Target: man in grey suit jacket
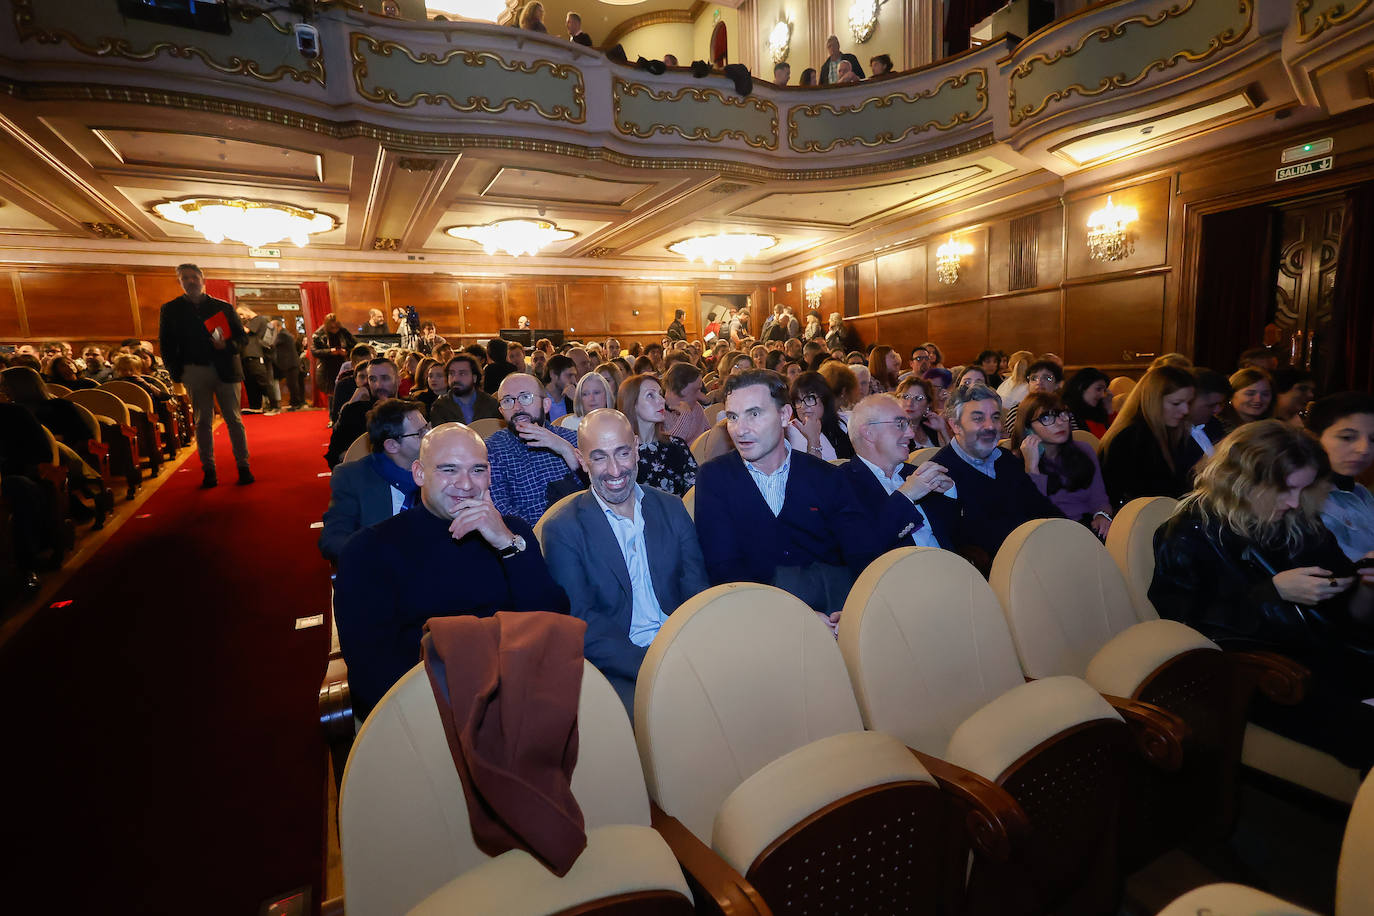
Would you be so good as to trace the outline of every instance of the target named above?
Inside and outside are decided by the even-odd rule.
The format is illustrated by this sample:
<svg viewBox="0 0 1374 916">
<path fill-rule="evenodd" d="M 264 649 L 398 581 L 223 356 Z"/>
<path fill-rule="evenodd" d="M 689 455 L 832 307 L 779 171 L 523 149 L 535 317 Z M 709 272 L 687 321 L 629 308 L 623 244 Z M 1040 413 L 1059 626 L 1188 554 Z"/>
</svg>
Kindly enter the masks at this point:
<svg viewBox="0 0 1374 916">
<path fill-rule="evenodd" d="M 421 440 L 429 427 L 420 402 L 391 398 L 378 402 L 367 415 L 367 430 L 371 452 L 367 457 L 334 466 L 331 478 L 331 501 L 324 515 L 319 547 L 326 559 L 334 564 L 346 543 L 356 532 L 393 516 L 413 504 L 417 487 L 412 476 L 411 466 L 418 456 Z"/>
<path fill-rule="evenodd" d="M 613 409 L 597 409 L 584 416 L 579 427 L 578 454 L 592 488 L 554 506 L 541 521 L 541 547 L 550 572 L 569 597 L 571 613 L 587 621 L 584 654 L 611 682 L 632 718 L 635 681 L 646 650 L 660 626 L 678 606 L 709 586 L 695 528 L 680 498 L 637 484 L 638 442 L 628 419 Z"/>
</svg>

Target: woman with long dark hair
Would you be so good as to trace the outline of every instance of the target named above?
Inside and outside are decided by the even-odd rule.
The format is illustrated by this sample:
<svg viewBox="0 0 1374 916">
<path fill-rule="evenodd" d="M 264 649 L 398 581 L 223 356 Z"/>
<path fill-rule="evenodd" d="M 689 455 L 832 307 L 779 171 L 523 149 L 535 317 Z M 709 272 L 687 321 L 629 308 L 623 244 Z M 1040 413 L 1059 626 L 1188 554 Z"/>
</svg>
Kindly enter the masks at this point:
<svg viewBox="0 0 1374 916">
<path fill-rule="evenodd" d="M 1074 428 L 1090 432 L 1100 439 L 1105 436 L 1110 424 L 1110 412 L 1111 396 L 1108 388 L 1110 380 L 1106 374 L 1092 367 L 1081 368 L 1069 381 L 1064 390 L 1064 400 L 1073 417 Z"/>
<path fill-rule="evenodd" d="M 1011 431 L 1012 450 L 1022 455 L 1027 473 L 1036 485 L 1068 518 L 1081 522 L 1105 540 L 1112 521 L 1111 506 L 1096 454 L 1090 446 L 1073 440 L 1070 411 L 1058 394 L 1050 392 L 1032 392 L 1019 404 L 1015 423 Z"/>
<path fill-rule="evenodd" d="M 617 394 L 617 407 L 630 421 L 639 437 L 637 483 L 681 496 L 695 485 L 697 464 L 687 443 L 664 432 L 664 423 L 667 418 L 666 404 L 661 384 L 653 374 L 642 373 L 628 377 L 621 385 Z"/>
<path fill-rule="evenodd" d="M 795 416 L 786 433 L 788 442 L 794 448 L 826 460 L 853 457 L 853 448 L 840 423 L 836 398 L 826 379 L 819 372 L 803 372 L 790 386 L 789 397 Z"/>
<path fill-rule="evenodd" d="M 895 391 L 901 369 L 901 357 L 891 346 L 880 345 L 874 347 L 869 354 L 867 365 L 870 378 L 868 394 L 889 393 Z"/>
</svg>

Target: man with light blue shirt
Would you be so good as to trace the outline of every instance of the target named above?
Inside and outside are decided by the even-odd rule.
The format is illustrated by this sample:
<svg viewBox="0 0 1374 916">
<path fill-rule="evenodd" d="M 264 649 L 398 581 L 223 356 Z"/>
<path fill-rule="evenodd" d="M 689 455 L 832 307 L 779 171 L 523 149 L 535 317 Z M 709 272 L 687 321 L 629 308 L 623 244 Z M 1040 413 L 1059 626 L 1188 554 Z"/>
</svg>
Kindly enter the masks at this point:
<svg viewBox="0 0 1374 916">
<path fill-rule="evenodd" d="M 954 548 L 987 575 L 996 552 L 1005 540 L 1019 525 L 1034 519 L 1064 517 L 1057 507 L 1039 491 L 1026 472 L 1023 458 L 997 445 L 1002 433 L 1003 414 L 1000 396 L 986 385 L 976 384 L 952 392 L 946 408 L 946 418 L 955 436 L 949 444 L 931 459 L 944 468 L 955 486 L 946 495 L 956 496 L 959 509 L 952 537 Z"/>
<path fill-rule="evenodd" d="M 695 528 L 681 500 L 673 495 L 637 484 L 638 440 L 627 418 L 612 408 L 595 409 L 582 418 L 578 431 L 578 456 L 592 487 L 553 507 L 541 522 L 541 547 L 551 574 L 568 595 L 572 614 L 587 621 L 584 654 L 610 681 L 632 716 L 634 690 L 640 663 L 659 628 L 679 605 L 709 586 Z"/>
</svg>

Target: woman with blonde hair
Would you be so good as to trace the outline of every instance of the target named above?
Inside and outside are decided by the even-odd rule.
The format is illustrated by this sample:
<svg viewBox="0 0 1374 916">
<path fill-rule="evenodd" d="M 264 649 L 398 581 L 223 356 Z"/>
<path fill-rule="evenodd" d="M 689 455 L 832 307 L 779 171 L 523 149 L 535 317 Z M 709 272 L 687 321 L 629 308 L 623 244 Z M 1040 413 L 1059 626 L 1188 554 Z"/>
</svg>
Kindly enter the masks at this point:
<svg viewBox="0 0 1374 916">
<path fill-rule="evenodd" d="M 908 420 L 911 439 L 909 450 L 931 447 L 942 447 L 948 444 L 951 435 L 948 423 L 942 414 L 944 404 L 938 400 L 934 385 L 931 380 L 911 374 L 899 382 L 895 392 L 901 403 Z"/>
<path fill-rule="evenodd" d="M 574 416 L 580 418 L 595 409 L 615 406 L 615 391 L 601 373 L 594 371 L 586 374 L 577 382 L 574 398 Z"/>
<path fill-rule="evenodd" d="M 603 377 L 610 386 L 610 390 L 614 392 L 618 391 L 620 383 L 628 376 L 616 362 L 607 361 L 602 363 L 596 367 L 595 371 Z"/>
<path fill-rule="evenodd" d="M 545 12 L 543 4 L 537 0 L 529 0 L 520 11 L 518 22 L 521 29 L 544 33 L 547 33 L 547 28 L 543 21 Z"/>
<path fill-rule="evenodd" d="M 1302 703 L 1282 707 L 1257 694 L 1250 718 L 1266 728 L 1329 753 L 1364 772 L 1374 763 L 1374 708 L 1362 701 L 1374 695 L 1374 568 L 1359 568 L 1344 554 L 1320 514 L 1328 491 L 1329 464 L 1320 444 L 1308 434 L 1274 419 L 1246 424 L 1222 440 L 1197 475 L 1196 487 L 1156 536 L 1156 564 L 1149 597 L 1162 616 L 1188 624 L 1225 648 L 1270 650 L 1289 656 L 1312 671 L 1312 680 Z"/>
<path fill-rule="evenodd" d="M 1191 437 L 1188 416 L 1196 382 L 1191 372 L 1170 366 L 1149 370 L 1134 388 L 1099 445 L 1099 458 L 1107 489 L 1115 509 L 1140 496 L 1165 496 L 1180 499 L 1190 488 L 1190 471 L 1201 455 L 1201 449 Z"/>
<path fill-rule="evenodd" d="M 1224 407 L 1218 416 L 1227 434 L 1247 423 L 1269 418 L 1272 414 L 1274 400 L 1272 379 L 1267 371 L 1247 366 L 1232 374 L 1229 379 L 1232 391 L 1230 402 Z"/>
<path fill-rule="evenodd" d="M 1029 388 L 1027 377 L 1029 366 L 1036 360 L 1034 353 L 1024 350 L 1013 352 L 1008 361 L 1009 373 L 997 388 L 997 393 L 1001 397 L 1004 415 L 1027 395 Z"/>
<path fill-rule="evenodd" d="M 818 313 L 811 311 L 807 315 L 805 327 L 802 334 L 802 338 L 803 342 L 819 339 L 823 340 L 825 336 L 825 330 L 822 325 Z"/>
<path fill-rule="evenodd" d="M 868 367 L 870 379 L 868 394 L 891 393 L 896 389 L 901 369 L 901 358 L 892 347 L 884 345 L 874 346 L 868 357 Z"/>
<path fill-rule="evenodd" d="M 628 377 L 618 389 L 616 408 L 630 420 L 639 438 L 637 482 L 680 497 L 696 484 L 697 464 L 686 441 L 666 434 L 664 424 L 667 414 L 665 397 L 659 380 L 653 374 L 641 373 Z"/>
<path fill-rule="evenodd" d="M 1159 356 L 1153 360 L 1149 368 L 1152 369 L 1167 365 L 1185 369 L 1190 369 L 1194 368 L 1193 361 L 1183 354 L 1175 352 Z"/>
</svg>

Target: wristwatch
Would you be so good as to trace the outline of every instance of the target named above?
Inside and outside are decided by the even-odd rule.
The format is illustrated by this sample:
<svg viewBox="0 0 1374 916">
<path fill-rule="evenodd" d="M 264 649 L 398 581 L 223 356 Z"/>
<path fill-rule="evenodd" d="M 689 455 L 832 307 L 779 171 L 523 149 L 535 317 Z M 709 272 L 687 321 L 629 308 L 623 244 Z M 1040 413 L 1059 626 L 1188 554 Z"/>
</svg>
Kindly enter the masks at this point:
<svg viewBox="0 0 1374 916">
<path fill-rule="evenodd" d="M 519 535 L 513 535 L 510 544 L 499 552 L 499 556 L 503 559 L 508 559 L 513 557 L 522 552 L 526 549 L 526 541 Z"/>
</svg>

